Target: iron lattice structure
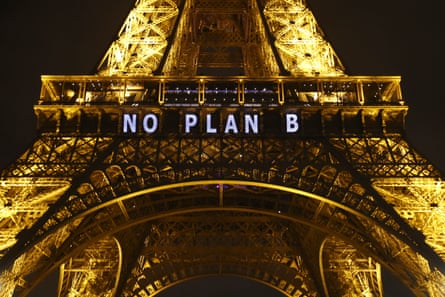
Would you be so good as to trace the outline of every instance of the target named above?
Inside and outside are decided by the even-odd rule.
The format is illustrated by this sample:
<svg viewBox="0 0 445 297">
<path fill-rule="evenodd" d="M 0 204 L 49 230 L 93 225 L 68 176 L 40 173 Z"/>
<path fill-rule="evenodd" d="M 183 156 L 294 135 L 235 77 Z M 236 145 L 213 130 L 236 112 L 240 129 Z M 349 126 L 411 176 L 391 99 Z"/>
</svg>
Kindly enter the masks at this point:
<svg viewBox="0 0 445 297">
<path fill-rule="evenodd" d="M 206 275 L 237 275 L 266 284 L 288 296 L 383 296 L 381 267 L 391 270 L 416 296 L 445 296 L 445 184 L 440 172 L 405 140 L 405 118 L 408 110 L 400 91 L 400 77 L 349 77 L 305 2 L 301 0 L 229 0 L 225 1 L 159 0 L 138 0 L 100 64 L 96 75 L 76 76 L 42 76 L 42 92 L 35 108 L 38 124 L 38 138 L 20 157 L 1 171 L 0 192 L 0 293 L 2 297 L 25 296 L 53 271 L 60 271 L 58 296 L 151 296 L 180 282 Z"/>
</svg>

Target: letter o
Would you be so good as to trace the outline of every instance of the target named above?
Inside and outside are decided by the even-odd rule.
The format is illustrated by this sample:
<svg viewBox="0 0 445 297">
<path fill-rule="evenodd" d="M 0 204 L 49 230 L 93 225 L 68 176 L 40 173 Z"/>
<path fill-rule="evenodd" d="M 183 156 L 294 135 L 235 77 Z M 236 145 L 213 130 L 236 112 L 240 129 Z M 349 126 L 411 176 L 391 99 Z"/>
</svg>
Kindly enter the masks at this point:
<svg viewBox="0 0 445 297">
<path fill-rule="evenodd" d="M 147 133 L 155 133 L 158 127 L 158 119 L 156 115 L 152 113 L 148 113 L 150 114 L 146 114 L 143 119 L 143 130 Z"/>
</svg>

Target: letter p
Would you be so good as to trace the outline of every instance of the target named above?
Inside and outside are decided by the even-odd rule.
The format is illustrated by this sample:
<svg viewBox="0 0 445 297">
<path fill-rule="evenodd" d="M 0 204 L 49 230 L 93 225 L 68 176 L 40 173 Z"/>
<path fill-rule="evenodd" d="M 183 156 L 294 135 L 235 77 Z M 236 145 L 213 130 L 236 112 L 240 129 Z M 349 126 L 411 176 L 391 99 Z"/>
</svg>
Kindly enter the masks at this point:
<svg viewBox="0 0 445 297">
<path fill-rule="evenodd" d="M 198 122 L 198 116 L 195 114 L 185 114 L 185 133 L 189 133 L 191 132 L 191 128 L 196 126 Z"/>
</svg>

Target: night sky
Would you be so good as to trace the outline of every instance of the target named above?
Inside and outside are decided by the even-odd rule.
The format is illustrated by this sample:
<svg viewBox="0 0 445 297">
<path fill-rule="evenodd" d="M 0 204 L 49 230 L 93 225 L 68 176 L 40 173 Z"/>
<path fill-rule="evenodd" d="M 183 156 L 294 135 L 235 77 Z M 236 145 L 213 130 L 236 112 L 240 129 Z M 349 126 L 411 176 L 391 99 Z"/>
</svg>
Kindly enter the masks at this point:
<svg viewBox="0 0 445 297">
<path fill-rule="evenodd" d="M 2 30 L 0 45 L 1 62 L 0 129 L 1 142 L 0 149 L 0 169 L 16 159 L 34 140 L 36 125 L 32 107 L 40 95 L 40 74 L 64 75 L 94 74 L 97 65 L 120 28 L 128 12 L 133 6 L 134 0 L 21 0 L 3 0 L 0 5 L 0 22 Z M 445 126 L 444 107 L 444 95 L 433 82 L 432 73 L 433 46 L 432 35 L 433 18 L 431 1 L 390 0 L 359 1 L 355 0 L 308 0 L 309 4 L 323 30 L 345 66 L 348 75 L 396 75 L 402 77 L 402 90 L 404 98 L 410 108 L 406 123 L 407 141 L 441 171 L 445 173 L 445 143 L 442 130 Z M 207 279 L 198 286 L 191 281 L 172 289 L 177 293 L 166 294 L 162 297 L 193 296 L 248 296 L 267 297 L 280 296 L 269 288 L 237 279 L 224 282 Z M 387 297 L 410 296 L 396 286 L 388 286 Z M 47 290 L 40 289 L 34 296 L 50 296 Z"/>
</svg>

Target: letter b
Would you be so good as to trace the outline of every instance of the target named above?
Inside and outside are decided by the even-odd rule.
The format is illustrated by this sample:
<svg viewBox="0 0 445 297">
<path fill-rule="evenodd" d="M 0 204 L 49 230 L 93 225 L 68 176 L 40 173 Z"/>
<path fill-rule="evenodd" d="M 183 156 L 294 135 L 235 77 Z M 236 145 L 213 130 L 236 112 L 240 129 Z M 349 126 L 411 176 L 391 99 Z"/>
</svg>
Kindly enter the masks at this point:
<svg viewBox="0 0 445 297">
<path fill-rule="evenodd" d="M 296 114 L 286 114 L 286 132 L 289 133 L 294 133 L 298 131 L 299 130 L 298 115 Z"/>
</svg>

